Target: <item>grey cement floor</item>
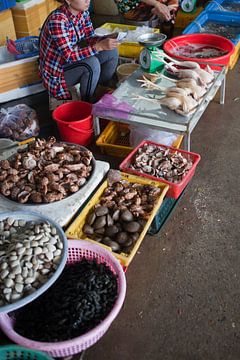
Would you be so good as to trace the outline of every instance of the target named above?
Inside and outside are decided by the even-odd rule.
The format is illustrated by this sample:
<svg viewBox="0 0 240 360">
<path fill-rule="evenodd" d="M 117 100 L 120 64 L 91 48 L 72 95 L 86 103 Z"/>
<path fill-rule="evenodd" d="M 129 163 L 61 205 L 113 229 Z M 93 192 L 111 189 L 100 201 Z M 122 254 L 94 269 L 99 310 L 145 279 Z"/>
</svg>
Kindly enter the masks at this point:
<svg viewBox="0 0 240 360">
<path fill-rule="evenodd" d="M 240 97 L 240 78 L 239 65 L 228 74 L 226 104 L 222 106 L 218 104 L 218 95 L 210 105 L 193 134 L 191 150 L 201 154 L 202 158 L 196 174 L 173 215 L 158 235 L 152 237 L 146 236 L 138 254 L 127 271 L 127 294 L 124 308 L 105 336 L 85 354 L 87 360 L 240 360 L 240 204 L 240 101 L 234 101 L 235 97 Z"/>
<path fill-rule="evenodd" d="M 153 237 L 147 236 L 127 272 L 127 294 L 124 308 L 105 336 L 94 346 L 86 352 L 85 360 L 240 360 L 240 265 L 240 227 L 239 223 L 240 217 L 240 175 L 240 101 L 234 101 L 235 97 L 240 97 L 239 65 L 228 74 L 226 104 L 222 106 L 218 104 L 218 95 L 210 105 L 194 132 L 192 138 L 192 150 L 201 154 L 202 158 L 195 176 L 177 207 L 173 215 L 163 228 L 160 233 Z M 46 122 L 47 97 L 43 93 L 36 101 L 34 97 L 22 100 L 35 106 L 42 120 Z"/>
</svg>

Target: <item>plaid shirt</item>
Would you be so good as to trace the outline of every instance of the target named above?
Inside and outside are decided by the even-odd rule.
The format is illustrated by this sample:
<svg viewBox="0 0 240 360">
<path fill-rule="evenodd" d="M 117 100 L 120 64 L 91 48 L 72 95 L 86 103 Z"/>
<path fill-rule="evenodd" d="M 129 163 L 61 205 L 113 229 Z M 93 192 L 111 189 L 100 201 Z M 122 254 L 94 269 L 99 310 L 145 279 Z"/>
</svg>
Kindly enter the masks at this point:
<svg viewBox="0 0 240 360">
<path fill-rule="evenodd" d="M 71 13 L 65 5 L 63 5 L 50 14 L 43 27 L 40 38 L 40 51 L 39 60 L 40 76 L 42 77 L 43 83 L 50 95 L 58 99 L 70 99 L 71 95 L 67 87 L 64 76 L 63 64 L 71 64 L 89 57 L 95 55 L 97 51 L 94 45 L 96 38 L 94 40 L 94 31 L 88 11 L 81 12 L 76 16 Z M 86 47 L 81 48 L 77 45 L 79 41 L 83 41 L 84 40 L 88 43 Z"/>
</svg>

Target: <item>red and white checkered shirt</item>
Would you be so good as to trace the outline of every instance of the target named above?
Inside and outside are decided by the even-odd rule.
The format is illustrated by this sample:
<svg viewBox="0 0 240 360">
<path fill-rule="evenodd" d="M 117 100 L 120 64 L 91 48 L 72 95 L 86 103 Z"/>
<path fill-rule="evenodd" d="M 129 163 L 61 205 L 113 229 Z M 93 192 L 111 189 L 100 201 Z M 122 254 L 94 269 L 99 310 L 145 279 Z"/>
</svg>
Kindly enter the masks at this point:
<svg viewBox="0 0 240 360">
<path fill-rule="evenodd" d="M 40 76 L 42 77 L 43 83 L 50 95 L 58 99 L 71 99 L 64 77 L 63 65 L 70 64 L 94 55 L 98 52 L 95 47 L 96 38 L 94 38 L 94 31 L 88 11 L 81 12 L 77 15 L 72 14 L 65 5 L 63 5 L 54 11 L 48 18 L 43 27 L 40 38 L 40 53 L 39 60 Z M 83 40 L 87 41 L 87 46 L 83 48 L 79 47 L 78 42 Z"/>
</svg>

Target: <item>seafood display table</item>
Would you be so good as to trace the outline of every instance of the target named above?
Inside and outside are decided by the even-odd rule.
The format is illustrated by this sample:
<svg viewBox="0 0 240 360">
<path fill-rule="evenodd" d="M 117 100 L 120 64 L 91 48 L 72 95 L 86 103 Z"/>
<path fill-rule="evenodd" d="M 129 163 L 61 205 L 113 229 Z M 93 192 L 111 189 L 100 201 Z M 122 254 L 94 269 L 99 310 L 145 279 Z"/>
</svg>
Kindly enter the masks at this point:
<svg viewBox="0 0 240 360">
<path fill-rule="evenodd" d="M 75 214 L 88 198 L 96 188 L 103 179 L 110 167 L 109 163 L 101 161 L 96 161 L 96 165 L 95 174 L 81 190 L 67 198 L 55 203 L 38 205 L 31 205 L 29 204 L 25 205 L 13 202 L 1 195 L 0 198 L 0 212 L 13 211 L 32 211 L 40 213 L 46 215 L 63 227 L 67 225 Z"/>
<path fill-rule="evenodd" d="M 137 80 L 141 78 L 144 73 L 142 69 L 136 70 L 129 78 L 125 80 L 113 94 L 108 96 L 105 101 L 103 100 L 94 105 L 94 124 L 95 136 L 100 134 L 99 118 L 136 125 L 145 125 L 149 127 L 170 132 L 184 135 L 184 149 L 190 151 L 191 134 L 211 100 L 213 99 L 220 87 L 221 88 L 220 99 L 220 104 L 224 104 L 225 96 L 226 68 L 221 65 L 221 70 L 214 72 L 215 78 L 213 82 L 206 93 L 199 102 L 199 104 L 195 111 L 186 116 L 182 116 L 167 108 L 155 103 L 152 103 L 143 99 L 135 99 L 139 96 L 143 96 L 150 93 L 154 95 L 156 100 L 156 92 L 146 91 Z M 164 78 L 161 81 L 161 87 L 168 87 L 173 86 L 173 82 Z"/>
</svg>

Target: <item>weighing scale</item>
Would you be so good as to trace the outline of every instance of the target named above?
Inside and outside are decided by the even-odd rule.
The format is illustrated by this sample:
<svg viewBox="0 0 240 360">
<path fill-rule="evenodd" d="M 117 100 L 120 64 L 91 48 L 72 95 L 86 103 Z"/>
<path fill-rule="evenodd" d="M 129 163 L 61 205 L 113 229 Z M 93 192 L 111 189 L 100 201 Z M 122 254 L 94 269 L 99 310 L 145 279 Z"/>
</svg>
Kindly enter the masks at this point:
<svg viewBox="0 0 240 360">
<path fill-rule="evenodd" d="M 190 13 L 195 11 L 196 9 L 197 0 L 181 0 L 181 1 L 180 5 L 183 12 Z"/>
<path fill-rule="evenodd" d="M 141 35 L 138 39 L 139 44 L 145 48 L 140 52 L 139 62 L 142 68 L 145 72 L 153 73 L 157 71 L 161 71 L 165 64 L 154 55 L 154 51 L 155 51 L 160 48 L 167 38 L 168 37 L 164 34 L 143 34 L 145 35 Z"/>
</svg>

